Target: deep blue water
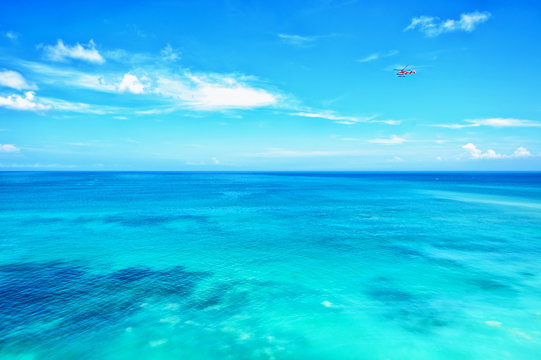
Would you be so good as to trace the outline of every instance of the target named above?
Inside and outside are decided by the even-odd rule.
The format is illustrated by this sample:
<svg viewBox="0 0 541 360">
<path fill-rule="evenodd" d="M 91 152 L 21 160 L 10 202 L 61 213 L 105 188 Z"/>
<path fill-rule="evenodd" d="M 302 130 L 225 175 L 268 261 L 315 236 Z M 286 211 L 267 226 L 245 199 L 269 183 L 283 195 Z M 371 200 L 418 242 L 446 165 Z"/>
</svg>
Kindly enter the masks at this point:
<svg viewBox="0 0 541 360">
<path fill-rule="evenodd" d="M 0 359 L 541 359 L 541 173 L 84 173 L 4 172 L 0 176 Z"/>
</svg>

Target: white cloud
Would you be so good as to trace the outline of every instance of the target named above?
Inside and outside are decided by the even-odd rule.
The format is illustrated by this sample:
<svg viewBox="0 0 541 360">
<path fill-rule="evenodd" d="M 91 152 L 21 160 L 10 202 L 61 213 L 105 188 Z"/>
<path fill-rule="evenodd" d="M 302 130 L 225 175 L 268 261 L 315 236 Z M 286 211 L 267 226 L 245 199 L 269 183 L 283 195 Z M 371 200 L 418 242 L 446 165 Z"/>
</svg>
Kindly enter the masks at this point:
<svg viewBox="0 0 541 360">
<path fill-rule="evenodd" d="M 61 81 L 71 86 L 82 87 L 105 92 L 125 91 L 135 93 L 154 93 L 180 100 L 180 104 L 175 105 L 187 106 L 197 110 L 216 110 L 250 108 L 274 105 L 282 98 L 279 94 L 250 85 L 257 78 L 238 74 L 232 74 L 228 75 L 211 73 L 206 73 L 194 75 L 187 71 L 172 75 L 167 69 L 157 69 L 148 73 L 151 78 L 143 77 L 138 77 L 132 74 L 125 74 L 121 76 L 117 74 L 90 74 L 75 70 L 55 67 L 40 63 L 25 61 L 19 61 L 19 65 L 26 67 L 33 72 L 35 76 L 40 77 L 40 81 L 48 83 L 57 83 Z M 170 104 L 166 112 L 176 109 Z"/>
<path fill-rule="evenodd" d="M 459 20 L 448 19 L 443 21 L 436 17 L 422 16 L 413 18 L 409 26 L 403 30 L 406 31 L 414 29 L 418 29 L 426 35 L 430 37 L 434 37 L 444 33 L 458 31 L 463 31 L 470 32 L 474 30 L 478 24 L 484 23 L 490 18 L 491 14 L 488 12 L 480 12 L 476 11 L 471 13 L 462 13 Z"/>
<path fill-rule="evenodd" d="M 392 135 L 389 139 L 381 138 L 368 140 L 369 142 L 374 143 L 388 145 L 392 145 L 401 144 L 407 141 L 405 138 L 400 137 L 396 135 Z"/>
<path fill-rule="evenodd" d="M 380 52 L 373 53 L 369 55 L 364 58 L 357 60 L 360 62 L 364 62 L 362 63 L 373 61 L 381 58 L 393 56 L 398 54 L 400 52 L 397 50 L 392 50 L 390 51 L 382 53 Z"/>
<path fill-rule="evenodd" d="M 212 157 L 211 159 L 213 162 L 213 163 L 217 165 L 218 164 L 220 164 L 220 162 L 216 157 Z"/>
<path fill-rule="evenodd" d="M 527 149 L 523 147 L 520 147 L 516 149 L 511 156 L 512 157 L 529 157 L 533 155 L 527 150 Z"/>
<path fill-rule="evenodd" d="M 189 73 L 184 73 L 182 77 L 170 78 L 162 77 L 158 78 L 156 92 L 163 95 L 173 97 L 179 99 L 184 104 L 199 110 L 212 110 L 242 108 L 252 108 L 273 105 L 278 102 L 278 96 L 263 89 L 252 87 L 238 79 L 232 76 L 227 76 L 216 74 L 193 75 Z"/>
<path fill-rule="evenodd" d="M 93 40 L 90 40 L 86 47 L 78 43 L 73 46 L 65 45 L 62 40 L 58 40 L 57 44 L 44 46 L 45 57 L 52 61 L 65 62 L 70 59 L 76 59 L 96 63 L 104 63 L 105 59 L 101 56 L 96 48 Z"/>
<path fill-rule="evenodd" d="M 390 125 L 398 125 L 402 122 L 399 120 L 374 120 L 378 115 L 374 115 L 369 117 L 362 117 L 344 116 L 336 115 L 332 112 L 328 111 L 322 112 L 303 112 L 291 113 L 290 115 L 305 117 L 314 118 L 319 118 L 331 120 L 336 122 L 340 124 L 350 125 L 363 122 L 376 123 L 384 123 Z"/>
<path fill-rule="evenodd" d="M 0 86 L 3 86 L 13 88 L 19 90 L 27 89 L 32 90 L 36 90 L 37 86 L 34 84 L 29 84 L 20 73 L 13 71 L 6 70 L 0 72 Z"/>
<path fill-rule="evenodd" d="M 496 153 L 494 150 L 490 149 L 485 152 L 479 149 L 472 143 L 465 144 L 461 147 L 466 150 L 469 154 L 471 159 L 493 159 L 512 158 L 527 157 L 531 157 L 532 155 L 528 150 L 523 147 L 517 148 L 512 154 L 508 155 Z"/>
<path fill-rule="evenodd" d="M 0 107 L 5 107 L 11 109 L 20 110 L 37 111 L 50 109 L 50 106 L 42 104 L 36 101 L 35 100 L 34 92 L 29 91 L 24 93 L 24 97 L 16 94 L 10 95 L 6 97 L 0 97 Z"/>
<path fill-rule="evenodd" d="M 495 127 L 541 127 L 541 123 L 536 122 L 528 120 L 515 119 L 511 118 L 488 118 L 486 119 L 473 119 L 475 120 L 466 119 L 467 124 L 436 124 L 430 126 L 454 129 L 472 127 L 486 126 Z"/>
<path fill-rule="evenodd" d="M 0 152 L 19 152 L 20 149 L 15 146 L 12 144 L 0 144 Z"/>
<path fill-rule="evenodd" d="M 145 85 L 140 82 L 138 78 L 134 75 L 130 74 L 125 74 L 118 88 L 119 92 L 130 92 L 136 94 L 140 94 L 144 92 Z"/>
</svg>

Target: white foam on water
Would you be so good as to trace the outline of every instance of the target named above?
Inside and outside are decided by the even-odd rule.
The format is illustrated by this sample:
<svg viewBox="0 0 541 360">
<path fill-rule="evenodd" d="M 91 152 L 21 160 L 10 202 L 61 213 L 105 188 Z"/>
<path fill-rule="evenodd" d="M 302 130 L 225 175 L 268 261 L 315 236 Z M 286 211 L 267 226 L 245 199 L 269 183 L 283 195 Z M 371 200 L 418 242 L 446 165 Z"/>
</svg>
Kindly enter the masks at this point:
<svg viewBox="0 0 541 360">
<path fill-rule="evenodd" d="M 166 310 L 176 310 L 178 309 L 180 305 L 176 303 L 170 303 L 166 305 L 165 305 L 163 309 Z"/>
<path fill-rule="evenodd" d="M 532 339 L 531 336 L 518 329 L 515 329 L 511 332 L 515 335 L 521 337 L 525 339 L 530 340 Z"/>
<path fill-rule="evenodd" d="M 171 325 L 175 325 L 179 323 L 181 321 L 179 316 L 171 316 L 170 317 L 162 318 L 158 321 L 161 323 L 167 323 Z"/>
<path fill-rule="evenodd" d="M 514 198 L 510 197 L 492 196 L 484 196 L 480 195 L 476 196 L 462 193 L 443 191 L 429 191 L 430 194 L 434 195 L 439 198 L 463 202 L 474 203 L 509 206 L 526 208 L 541 209 L 541 204 L 536 202 L 518 201 Z"/>
<path fill-rule="evenodd" d="M 487 320 L 486 322 L 485 320 L 485 324 L 489 326 L 496 327 L 501 327 L 502 325 L 502 323 L 498 321 Z"/>
<path fill-rule="evenodd" d="M 326 307 L 332 307 L 332 303 L 326 300 L 321 303 L 321 304 Z"/>
<path fill-rule="evenodd" d="M 150 341 L 149 344 L 152 347 L 156 347 L 164 344 L 168 342 L 168 340 L 166 339 L 159 339 L 161 340 Z"/>
<path fill-rule="evenodd" d="M 250 338 L 250 334 L 246 333 L 241 333 L 239 337 L 240 340 L 242 341 L 246 340 Z"/>
<path fill-rule="evenodd" d="M 129 333 L 132 332 L 133 328 L 132 330 L 132 327 L 128 327 L 124 330 Z"/>
</svg>

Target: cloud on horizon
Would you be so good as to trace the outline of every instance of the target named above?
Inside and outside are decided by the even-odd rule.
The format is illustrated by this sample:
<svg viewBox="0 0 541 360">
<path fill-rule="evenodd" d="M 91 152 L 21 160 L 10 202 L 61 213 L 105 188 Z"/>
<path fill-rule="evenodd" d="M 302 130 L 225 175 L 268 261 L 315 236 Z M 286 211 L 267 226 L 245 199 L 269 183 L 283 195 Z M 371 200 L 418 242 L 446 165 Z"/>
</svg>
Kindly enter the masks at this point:
<svg viewBox="0 0 541 360">
<path fill-rule="evenodd" d="M 526 148 L 522 147 L 517 148 L 513 153 L 508 155 L 496 153 L 494 150 L 490 149 L 485 152 L 479 149 L 473 143 L 469 143 L 461 147 L 468 152 L 471 159 L 505 159 L 525 157 L 529 157 L 533 156 Z"/>
<path fill-rule="evenodd" d="M 0 144 L 0 152 L 6 152 L 10 153 L 13 152 L 18 152 L 21 150 L 14 145 L 12 144 Z"/>
</svg>

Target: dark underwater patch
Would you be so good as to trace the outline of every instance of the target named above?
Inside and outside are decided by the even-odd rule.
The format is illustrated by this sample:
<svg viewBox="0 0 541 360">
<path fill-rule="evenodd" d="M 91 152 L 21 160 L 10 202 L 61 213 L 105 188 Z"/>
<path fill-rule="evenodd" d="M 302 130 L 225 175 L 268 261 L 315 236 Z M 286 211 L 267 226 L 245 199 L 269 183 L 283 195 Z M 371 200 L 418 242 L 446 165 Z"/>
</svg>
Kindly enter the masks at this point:
<svg viewBox="0 0 541 360">
<path fill-rule="evenodd" d="M 186 221 L 200 223 L 208 223 L 209 221 L 207 216 L 201 215 L 184 214 L 172 215 L 163 215 L 141 214 L 117 214 L 100 217 L 100 220 L 109 224 L 118 224 L 129 227 L 137 227 L 163 225 L 177 221 Z M 85 219 L 88 221 L 93 221 L 96 219 Z"/>
<path fill-rule="evenodd" d="M 147 267 L 129 267 L 106 274 L 96 274 L 79 264 L 60 262 L 47 262 L 45 263 L 19 263 L 0 266 L 0 325 L 0 344 L 27 342 L 39 335 L 40 341 L 69 337 L 74 333 L 85 333 L 97 331 L 104 327 L 119 326 L 141 309 L 143 303 L 153 297 L 177 297 L 181 299 L 191 294 L 198 283 L 211 274 L 202 272 L 191 272 L 180 266 L 157 271 Z M 48 324 L 46 333 L 32 334 L 32 328 L 40 325 Z"/>
<path fill-rule="evenodd" d="M 118 281 L 121 283 L 128 283 L 139 280 L 152 275 L 152 271 L 147 268 L 141 268 L 132 267 L 128 268 L 122 269 L 121 270 L 114 272 L 110 274 L 110 278 Z"/>
<path fill-rule="evenodd" d="M 468 282 L 481 290 L 488 292 L 495 295 L 499 294 L 503 296 L 513 294 L 516 290 L 513 284 L 510 279 L 507 279 L 493 276 L 489 274 L 480 274 L 478 277 L 470 279 Z"/>
<path fill-rule="evenodd" d="M 429 299 L 408 292 L 397 287 L 388 279 L 384 277 L 378 277 L 372 281 L 365 291 L 366 295 L 371 299 L 381 303 L 382 309 L 379 311 L 379 315 L 389 320 L 397 323 L 405 329 L 412 332 L 423 333 L 427 333 L 434 330 L 439 327 L 445 326 L 448 322 L 443 319 L 443 314 L 439 311 L 430 305 Z"/>
<path fill-rule="evenodd" d="M 117 214 L 104 217 L 102 219 L 105 223 L 118 224 L 135 227 L 138 226 L 146 226 L 159 225 L 174 221 L 175 217 L 171 216 L 155 215 L 124 214 Z"/>
<path fill-rule="evenodd" d="M 385 250 L 398 255 L 433 263 L 443 267 L 450 268 L 454 268 L 463 267 L 463 265 L 456 261 L 451 259 L 441 258 L 432 256 L 420 251 L 405 246 L 399 245 L 381 245 Z"/>
</svg>

